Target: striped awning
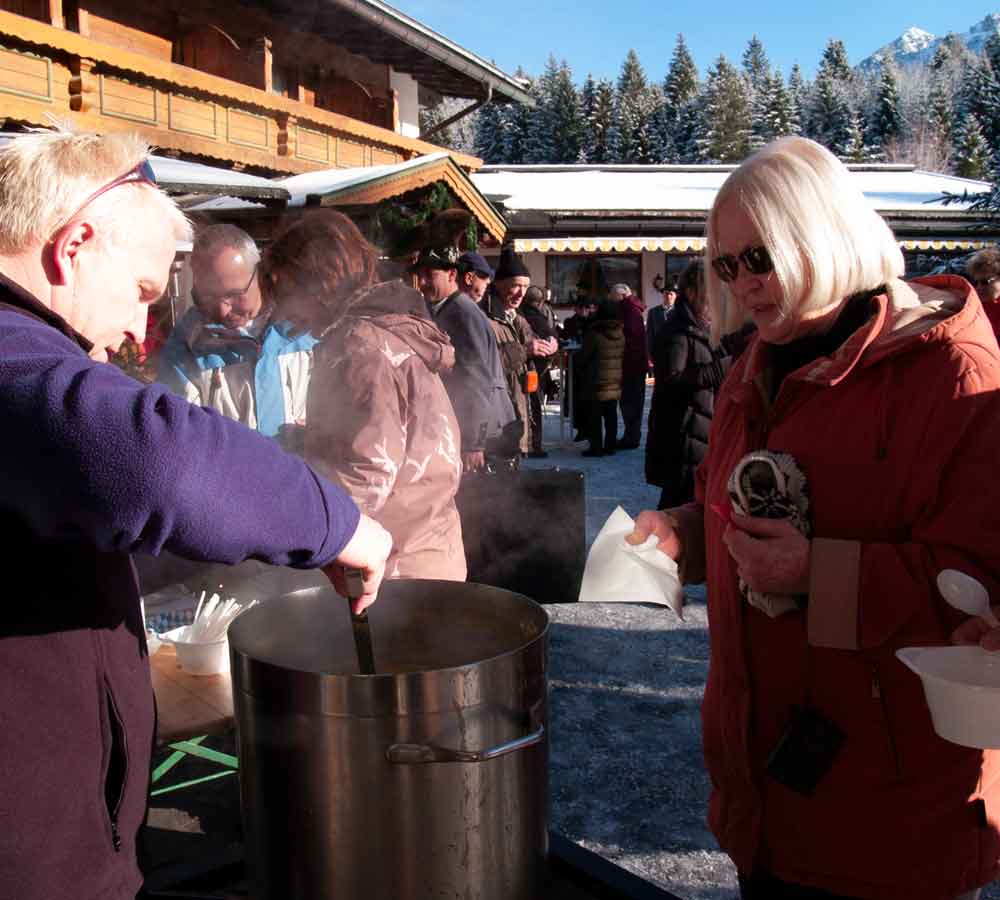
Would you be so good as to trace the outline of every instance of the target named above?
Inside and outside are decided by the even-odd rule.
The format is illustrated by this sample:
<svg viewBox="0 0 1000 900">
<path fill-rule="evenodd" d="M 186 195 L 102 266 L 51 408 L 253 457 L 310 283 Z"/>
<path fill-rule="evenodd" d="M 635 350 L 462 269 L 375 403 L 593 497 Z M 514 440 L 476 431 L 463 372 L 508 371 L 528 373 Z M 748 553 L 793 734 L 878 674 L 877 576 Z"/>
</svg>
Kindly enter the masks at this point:
<svg viewBox="0 0 1000 900">
<path fill-rule="evenodd" d="M 706 244 L 704 238 L 698 237 L 591 237 L 577 238 L 545 238 L 515 239 L 514 244 L 515 251 L 519 253 L 535 252 L 578 253 L 635 253 L 644 251 L 679 252 L 701 252 Z"/>
<path fill-rule="evenodd" d="M 929 240 L 903 240 L 899 242 L 901 249 L 908 251 L 965 251 L 978 250 L 996 244 L 992 241 L 976 240 L 955 240 L 931 239 Z"/>
<path fill-rule="evenodd" d="M 562 238 L 522 238 L 514 240 L 514 250 L 519 253 L 539 252 L 544 253 L 617 253 L 660 252 L 697 253 L 704 250 L 706 241 L 701 237 L 566 237 Z M 994 245 L 994 241 L 982 240 L 932 239 L 921 240 L 905 239 L 898 242 L 902 250 L 909 251 L 971 251 Z"/>
</svg>

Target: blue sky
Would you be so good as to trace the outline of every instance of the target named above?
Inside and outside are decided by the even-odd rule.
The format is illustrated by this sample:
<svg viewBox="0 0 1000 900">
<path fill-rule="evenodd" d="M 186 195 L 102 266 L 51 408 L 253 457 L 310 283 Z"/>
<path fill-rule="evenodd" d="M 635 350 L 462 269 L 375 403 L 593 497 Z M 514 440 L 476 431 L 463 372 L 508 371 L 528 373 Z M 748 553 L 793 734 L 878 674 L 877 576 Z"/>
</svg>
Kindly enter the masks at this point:
<svg viewBox="0 0 1000 900">
<path fill-rule="evenodd" d="M 615 78 L 629 48 L 635 48 L 648 76 L 660 81 L 667 70 L 678 32 L 682 32 L 702 75 L 721 53 L 737 64 L 752 34 L 758 34 L 773 65 L 781 66 L 786 76 L 793 63 L 798 62 L 806 76 L 811 78 L 829 37 L 843 40 L 853 65 L 915 25 L 940 37 L 949 31 L 964 32 L 991 12 L 1000 11 L 1000 0 L 993 4 L 963 0 L 840 0 L 831 4 L 806 0 L 717 0 L 713 3 L 672 3 L 649 0 L 497 0 L 475 3 L 452 0 L 388 0 L 393 6 L 511 73 L 520 64 L 533 75 L 541 72 L 549 53 L 568 61 L 578 83 L 591 71 L 598 77 Z"/>
</svg>

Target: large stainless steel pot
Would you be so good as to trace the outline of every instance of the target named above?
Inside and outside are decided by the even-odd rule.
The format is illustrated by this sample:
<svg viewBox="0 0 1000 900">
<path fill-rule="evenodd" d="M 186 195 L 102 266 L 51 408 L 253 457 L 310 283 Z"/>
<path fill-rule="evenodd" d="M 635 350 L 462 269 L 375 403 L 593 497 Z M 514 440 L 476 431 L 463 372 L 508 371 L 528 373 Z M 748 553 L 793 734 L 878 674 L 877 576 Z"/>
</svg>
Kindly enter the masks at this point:
<svg viewBox="0 0 1000 900">
<path fill-rule="evenodd" d="M 315 587 L 270 599 L 240 616 L 229 629 L 234 704 L 238 726 L 245 844 L 254 897 L 287 900 L 526 900 L 537 896 L 547 848 L 547 732 L 546 649 L 548 617 L 540 606 L 523 596 L 485 585 L 427 580 L 386 581 L 369 616 L 378 675 L 359 676 L 347 604 L 332 589 Z"/>
</svg>

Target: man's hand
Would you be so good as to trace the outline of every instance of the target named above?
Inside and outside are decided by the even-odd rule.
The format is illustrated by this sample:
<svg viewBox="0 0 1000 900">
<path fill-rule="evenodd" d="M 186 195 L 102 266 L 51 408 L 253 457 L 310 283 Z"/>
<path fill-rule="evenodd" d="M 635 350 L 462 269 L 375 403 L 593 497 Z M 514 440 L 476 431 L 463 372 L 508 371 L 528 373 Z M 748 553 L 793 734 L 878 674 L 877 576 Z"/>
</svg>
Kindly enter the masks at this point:
<svg viewBox="0 0 1000 900">
<path fill-rule="evenodd" d="M 558 342 L 553 338 L 546 339 L 534 338 L 531 343 L 530 355 L 537 357 L 545 357 L 554 354 L 558 348 Z"/>
<path fill-rule="evenodd" d="M 474 472 L 485 468 L 485 454 L 483 450 L 478 451 L 462 452 L 462 456 L 463 468 L 465 472 Z"/>
<path fill-rule="evenodd" d="M 730 525 L 724 533 L 723 540 L 736 564 L 739 575 L 748 586 L 760 593 L 783 594 L 807 594 L 809 587 L 810 541 L 787 519 L 771 519 L 745 516 L 734 513 Z"/>
<path fill-rule="evenodd" d="M 655 534 L 659 540 L 657 548 L 676 561 L 680 558 L 682 550 L 680 538 L 669 515 L 663 511 L 646 510 L 639 513 L 635 521 L 635 530 L 626 538 L 631 542 L 637 544 L 643 543 L 651 534 Z"/>
<path fill-rule="evenodd" d="M 993 651 L 1000 650 L 1000 628 L 992 627 L 983 619 L 977 616 L 968 619 L 952 633 L 951 640 L 952 644 L 969 645 L 978 645 L 987 650 Z M 994 614 L 1000 613 L 1000 607 L 993 607 Z"/>
<path fill-rule="evenodd" d="M 359 613 L 374 602 L 385 571 L 386 562 L 392 548 L 392 537 L 380 524 L 362 513 L 354 535 L 334 562 L 324 567 L 323 571 L 331 581 L 338 593 L 345 597 L 349 596 L 345 573 L 346 569 L 359 569 L 363 573 L 364 589 L 360 598 L 352 599 L 352 612 Z"/>
</svg>

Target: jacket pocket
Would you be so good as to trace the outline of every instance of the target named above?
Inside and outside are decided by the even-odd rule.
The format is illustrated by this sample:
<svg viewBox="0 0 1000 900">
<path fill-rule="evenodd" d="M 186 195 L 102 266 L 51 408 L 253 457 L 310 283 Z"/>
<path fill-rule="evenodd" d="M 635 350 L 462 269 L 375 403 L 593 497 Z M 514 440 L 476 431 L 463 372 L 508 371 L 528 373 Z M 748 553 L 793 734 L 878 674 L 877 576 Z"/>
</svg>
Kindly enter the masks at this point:
<svg viewBox="0 0 1000 900">
<path fill-rule="evenodd" d="M 105 802 L 108 813 L 112 842 L 116 852 L 120 851 L 122 843 L 118 825 L 118 819 L 125 793 L 128 764 L 128 749 L 125 729 L 109 684 L 105 680 L 105 691 L 108 731 L 108 759 L 104 783 Z"/>
</svg>

